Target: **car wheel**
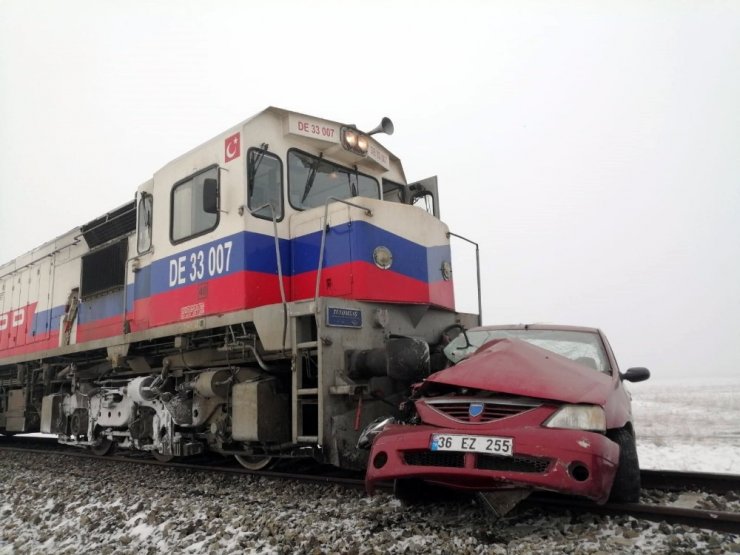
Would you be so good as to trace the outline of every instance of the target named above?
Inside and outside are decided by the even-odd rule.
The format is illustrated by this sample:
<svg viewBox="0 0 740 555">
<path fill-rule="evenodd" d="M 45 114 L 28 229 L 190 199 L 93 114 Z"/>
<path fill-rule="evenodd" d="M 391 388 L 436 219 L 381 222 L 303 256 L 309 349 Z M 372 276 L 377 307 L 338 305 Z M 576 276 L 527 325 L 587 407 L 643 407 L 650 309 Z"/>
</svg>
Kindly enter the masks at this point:
<svg viewBox="0 0 740 555">
<path fill-rule="evenodd" d="M 620 503 L 634 503 L 639 502 L 641 486 L 640 471 L 635 439 L 633 434 L 627 427 L 608 431 L 607 437 L 620 446 L 619 464 L 610 494 L 609 501 Z"/>
</svg>

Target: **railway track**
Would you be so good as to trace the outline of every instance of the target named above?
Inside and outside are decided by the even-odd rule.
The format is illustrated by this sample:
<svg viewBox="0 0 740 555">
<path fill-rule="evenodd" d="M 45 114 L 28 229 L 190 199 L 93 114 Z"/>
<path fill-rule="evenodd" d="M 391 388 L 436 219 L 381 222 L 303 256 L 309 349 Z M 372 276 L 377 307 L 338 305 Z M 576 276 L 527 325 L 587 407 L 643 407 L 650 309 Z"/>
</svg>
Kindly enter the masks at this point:
<svg viewBox="0 0 740 555">
<path fill-rule="evenodd" d="M 676 507 L 643 503 L 610 503 L 599 505 L 589 501 L 545 494 L 538 494 L 530 497 L 526 503 L 565 509 L 571 511 L 586 512 L 605 515 L 627 515 L 655 522 L 666 522 L 670 524 L 678 524 L 730 533 L 740 533 L 740 513 Z"/>
<path fill-rule="evenodd" d="M 523 505 L 530 506 L 549 507 L 554 509 L 608 515 L 626 515 L 655 522 L 664 522 L 740 534 L 740 513 L 688 508 L 642 503 L 619 504 L 611 503 L 600 505 L 582 499 L 546 493 L 536 493 L 529 497 Z M 200 472 L 216 472 L 241 475 L 252 475 L 266 478 L 341 485 L 345 487 L 364 489 L 364 481 L 359 473 L 351 473 L 312 467 L 311 472 L 286 470 L 274 471 L 255 471 L 246 469 L 225 458 L 200 459 L 195 462 L 161 462 L 142 454 L 132 453 L 127 455 L 115 454 L 104 457 L 108 461 L 114 462 L 151 465 Z M 671 491 L 688 491 L 694 489 L 722 495 L 732 491 L 740 493 L 740 475 L 654 470 L 642 470 L 643 488 Z M 24 439 L 0 438 L 0 449 L 47 455 L 55 454 L 79 458 L 101 458 L 90 452 L 61 445 L 48 438 L 33 438 L 29 441 Z M 389 483 L 385 488 L 388 492 L 392 489 Z"/>
<path fill-rule="evenodd" d="M 695 489 L 722 494 L 731 491 L 740 492 L 740 475 L 694 472 L 688 472 L 665 470 L 641 470 L 642 489 L 656 489 L 670 491 L 684 491 L 690 489 Z"/>
</svg>

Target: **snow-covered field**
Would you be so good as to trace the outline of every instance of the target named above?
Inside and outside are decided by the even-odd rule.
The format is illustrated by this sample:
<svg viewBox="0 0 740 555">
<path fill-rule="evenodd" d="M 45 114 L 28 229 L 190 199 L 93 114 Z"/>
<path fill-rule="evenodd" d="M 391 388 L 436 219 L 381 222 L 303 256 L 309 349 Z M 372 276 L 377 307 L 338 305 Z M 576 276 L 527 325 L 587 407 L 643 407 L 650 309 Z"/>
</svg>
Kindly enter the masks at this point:
<svg viewBox="0 0 740 555">
<path fill-rule="evenodd" d="M 740 474 L 740 378 L 720 380 L 664 381 L 657 380 L 628 385 L 633 397 L 633 411 L 641 468 L 683 470 Z"/>
</svg>

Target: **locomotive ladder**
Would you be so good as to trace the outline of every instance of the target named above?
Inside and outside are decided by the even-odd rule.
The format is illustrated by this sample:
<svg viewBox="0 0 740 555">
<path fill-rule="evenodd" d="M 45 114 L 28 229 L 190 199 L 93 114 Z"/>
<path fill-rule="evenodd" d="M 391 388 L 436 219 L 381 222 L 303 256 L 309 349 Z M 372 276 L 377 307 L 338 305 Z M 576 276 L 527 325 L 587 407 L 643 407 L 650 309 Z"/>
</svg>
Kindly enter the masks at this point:
<svg viewBox="0 0 740 555">
<path fill-rule="evenodd" d="M 323 419 L 323 401 L 320 394 L 322 390 L 322 361 L 320 344 L 318 340 L 315 306 L 314 301 L 292 303 L 289 313 L 292 349 L 292 437 L 294 442 L 301 443 L 321 444 L 323 435 L 322 425 Z"/>
<path fill-rule="evenodd" d="M 329 197 L 324 206 L 324 215 L 321 224 L 321 237 L 314 297 L 313 301 L 296 302 L 292 304 L 289 314 L 292 343 L 292 429 L 293 441 L 299 443 L 309 443 L 321 445 L 323 438 L 324 404 L 323 400 L 322 355 L 321 343 L 318 339 L 317 322 L 318 309 L 320 305 L 320 288 L 327 234 L 329 230 L 329 205 L 336 202 L 362 210 L 368 218 L 373 215 L 371 210 L 363 206 L 335 197 Z"/>
</svg>

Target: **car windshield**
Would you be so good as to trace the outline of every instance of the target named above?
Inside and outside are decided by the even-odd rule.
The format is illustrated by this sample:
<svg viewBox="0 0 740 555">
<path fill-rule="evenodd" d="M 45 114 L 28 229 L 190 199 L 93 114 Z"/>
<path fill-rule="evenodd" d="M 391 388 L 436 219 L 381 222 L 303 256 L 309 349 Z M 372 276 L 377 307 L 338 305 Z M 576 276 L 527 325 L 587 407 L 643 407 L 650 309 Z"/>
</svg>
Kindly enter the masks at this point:
<svg viewBox="0 0 740 555">
<path fill-rule="evenodd" d="M 545 349 L 601 372 L 610 373 L 611 369 L 603 343 L 599 335 L 595 332 L 568 330 L 540 329 L 474 329 L 466 332 L 470 345 L 466 344 L 465 335 L 461 333 L 445 347 L 444 352 L 448 359 L 454 363 L 459 362 L 473 353 L 483 344 L 494 339 L 513 338 L 519 339 L 541 348 Z"/>
</svg>

